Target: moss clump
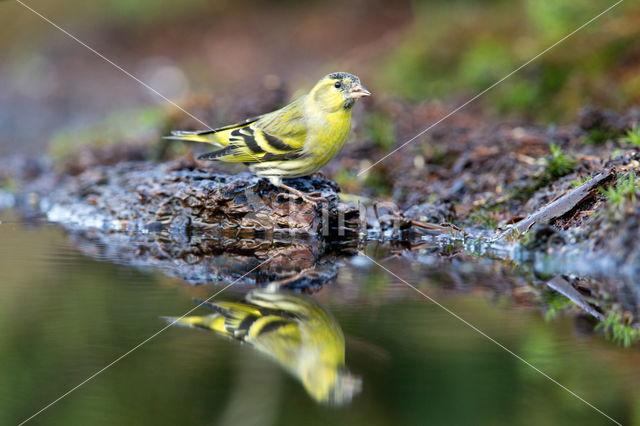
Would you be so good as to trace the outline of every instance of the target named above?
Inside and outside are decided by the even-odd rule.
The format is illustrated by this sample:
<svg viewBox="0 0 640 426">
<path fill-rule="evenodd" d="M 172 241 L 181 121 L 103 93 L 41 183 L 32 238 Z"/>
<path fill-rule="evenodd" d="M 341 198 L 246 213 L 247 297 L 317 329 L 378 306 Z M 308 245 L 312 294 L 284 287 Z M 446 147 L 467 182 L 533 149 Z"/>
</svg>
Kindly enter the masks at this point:
<svg viewBox="0 0 640 426">
<path fill-rule="evenodd" d="M 542 172 L 538 174 L 531 185 L 517 189 L 513 195 L 513 199 L 518 200 L 524 200 L 528 198 L 541 188 L 556 180 L 569 174 L 573 171 L 577 163 L 575 159 L 563 152 L 561 148 L 554 144 L 550 144 L 550 148 L 551 154 L 545 160 L 546 166 Z"/>
<path fill-rule="evenodd" d="M 640 179 L 637 178 L 635 171 L 632 170 L 624 177 L 619 178 L 616 185 L 605 188 L 601 188 L 600 191 L 614 207 L 623 206 L 628 201 L 635 203 L 637 196 L 636 192 L 640 192 Z"/>
<path fill-rule="evenodd" d="M 571 185 L 575 187 L 578 187 L 591 180 L 592 178 L 592 176 L 585 176 L 587 177 L 583 177 L 573 180 L 571 183 Z"/>
<path fill-rule="evenodd" d="M 619 133 L 615 130 L 607 128 L 595 128 L 588 131 L 585 137 L 585 143 L 593 145 L 599 145 L 604 143 L 610 140 L 615 140 L 619 137 Z"/>
<path fill-rule="evenodd" d="M 556 318 L 563 312 L 569 309 L 575 305 L 571 300 L 559 293 L 554 291 L 550 292 L 543 296 L 543 303 L 546 308 L 544 315 L 545 321 L 550 321 Z"/>
<path fill-rule="evenodd" d="M 547 158 L 547 167 L 544 174 L 549 181 L 555 180 L 561 177 L 565 176 L 573 171 L 577 162 L 568 155 L 563 152 L 560 147 L 554 144 L 550 144 L 551 156 Z"/>
<path fill-rule="evenodd" d="M 621 138 L 621 142 L 630 144 L 636 146 L 640 146 L 640 126 L 637 124 L 633 124 L 632 128 L 628 129 L 624 137 Z"/>
<path fill-rule="evenodd" d="M 596 326 L 596 330 L 599 330 L 603 332 L 606 338 L 621 346 L 628 347 L 640 340 L 640 329 L 633 325 L 633 318 L 629 315 L 622 315 L 619 313 L 610 313 Z"/>
</svg>

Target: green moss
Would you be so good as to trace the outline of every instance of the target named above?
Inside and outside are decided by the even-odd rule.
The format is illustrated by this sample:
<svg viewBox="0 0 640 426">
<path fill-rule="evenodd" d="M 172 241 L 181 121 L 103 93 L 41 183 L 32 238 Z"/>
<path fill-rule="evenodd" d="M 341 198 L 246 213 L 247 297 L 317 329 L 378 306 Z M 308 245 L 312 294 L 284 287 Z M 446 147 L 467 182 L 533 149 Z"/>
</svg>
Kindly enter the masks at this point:
<svg viewBox="0 0 640 426">
<path fill-rule="evenodd" d="M 575 159 L 562 151 L 561 148 L 554 144 L 550 144 L 550 148 L 551 154 L 545 159 L 546 165 L 545 169 L 540 173 L 537 176 L 530 185 L 516 189 L 511 197 L 515 200 L 526 200 L 539 189 L 560 178 L 569 174 L 574 170 L 577 163 Z"/>
<path fill-rule="evenodd" d="M 567 175 L 573 171 L 577 162 L 561 150 L 561 148 L 554 144 L 550 144 L 551 156 L 547 160 L 547 167 L 545 174 L 551 181 Z"/>
<path fill-rule="evenodd" d="M 579 178 L 571 182 L 571 185 L 575 186 L 573 187 L 578 187 L 591 180 L 592 178 L 591 176 L 587 176 L 585 177 Z"/>
<path fill-rule="evenodd" d="M 640 179 L 636 176 L 635 171 L 631 170 L 626 176 L 619 178 L 616 185 L 605 188 L 601 188 L 600 191 L 615 208 L 623 205 L 628 201 L 635 202 L 637 197 L 636 193 L 640 191 Z"/>
<path fill-rule="evenodd" d="M 543 303 L 546 308 L 544 316 L 546 321 L 550 321 L 554 319 L 562 312 L 570 308 L 575 305 L 571 300 L 561 294 L 557 292 L 553 291 L 546 294 L 544 297 Z"/>
<path fill-rule="evenodd" d="M 594 145 L 598 145 L 610 140 L 616 140 L 619 136 L 618 132 L 612 129 L 604 128 L 596 128 L 588 131 L 585 140 L 586 143 Z"/>
<path fill-rule="evenodd" d="M 640 330 L 636 327 L 632 325 L 632 316 L 624 317 L 618 313 L 610 313 L 596 326 L 596 330 L 600 330 L 604 333 L 605 337 L 617 344 L 628 347 L 640 340 Z"/>
<path fill-rule="evenodd" d="M 621 142 L 630 144 L 636 146 L 640 146 L 640 127 L 638 124 L 634 124 L 632 128 L 628 129 L 624 137 L 622 139 L 621 137 Z"/>
<path fill-rule="evenodd" d="M 624 154 L 625 151 L 619 148 L 616 148 L 611 151 L 610 158 L 615 158 L 619 157 Z"/>
</svg>

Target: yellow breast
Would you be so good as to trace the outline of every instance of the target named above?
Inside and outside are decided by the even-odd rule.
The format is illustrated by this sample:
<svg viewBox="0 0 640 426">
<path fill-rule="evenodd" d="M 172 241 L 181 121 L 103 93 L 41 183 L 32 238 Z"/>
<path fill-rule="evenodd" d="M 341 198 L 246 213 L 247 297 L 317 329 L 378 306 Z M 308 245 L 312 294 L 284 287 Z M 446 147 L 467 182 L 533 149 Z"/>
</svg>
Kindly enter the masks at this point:
<svg viewBox="0 0 640 426">
<path fill-rule="evenodd" d="M 351 126 L 351 110 L 342 109 L 335 112 L 322 114 L 315 120 L 310 123 L 304 149 L 314 157 L 315 157 L 319 164 L 318 168 L 325 164 L 341 151 L 348 139 Z"/>
</svg>

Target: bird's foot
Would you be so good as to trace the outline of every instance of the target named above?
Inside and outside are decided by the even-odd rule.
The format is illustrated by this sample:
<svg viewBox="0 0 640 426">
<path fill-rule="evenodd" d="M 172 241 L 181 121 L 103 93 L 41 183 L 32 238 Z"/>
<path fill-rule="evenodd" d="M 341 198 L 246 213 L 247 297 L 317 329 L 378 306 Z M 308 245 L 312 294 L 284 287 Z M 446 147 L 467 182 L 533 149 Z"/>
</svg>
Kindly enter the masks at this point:
<svg viewBox="0 0 640 426">
<path fill-rule="evenodd" d="M 289 193 L 282 193 L 278 194 L 278 197 L 287 198 L 293 199 L 300 198 L 312 205 L 316 206 L 320 203 L 325 203 L 329 201 L 325 198 L 318 192 L 314 192 L 308 194 L 284 184 L 279 184 L 278 186 L 283 189 L 284 189 Z"/>
</svg>

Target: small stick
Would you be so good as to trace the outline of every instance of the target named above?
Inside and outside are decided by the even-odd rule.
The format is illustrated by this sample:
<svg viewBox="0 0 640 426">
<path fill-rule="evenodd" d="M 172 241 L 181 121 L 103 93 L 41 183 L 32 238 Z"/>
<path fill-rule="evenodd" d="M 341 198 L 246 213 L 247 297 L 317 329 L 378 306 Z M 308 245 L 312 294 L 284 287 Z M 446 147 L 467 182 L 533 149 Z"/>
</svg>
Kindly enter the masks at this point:
<svg viewBox="0 0 640 426">
<path fill-rule="evenodd" d="M 596 188 L 614 177 L 615 169 L 612 168 L 600 173 L 590 180 L 577 187 L 556 200 L 546 205 L 526 218 L 516 224 L 500 236 L 502 238 L 513 230 L 523 233 L 527 231 L 535 224 L 546 224 L 555 219 L 563 216 L 576 207 L 579 203 L 592 196 L 593 192 Z"/>
</svg>

